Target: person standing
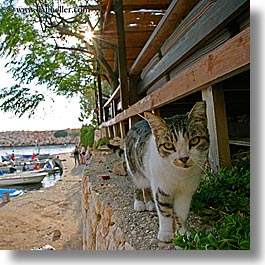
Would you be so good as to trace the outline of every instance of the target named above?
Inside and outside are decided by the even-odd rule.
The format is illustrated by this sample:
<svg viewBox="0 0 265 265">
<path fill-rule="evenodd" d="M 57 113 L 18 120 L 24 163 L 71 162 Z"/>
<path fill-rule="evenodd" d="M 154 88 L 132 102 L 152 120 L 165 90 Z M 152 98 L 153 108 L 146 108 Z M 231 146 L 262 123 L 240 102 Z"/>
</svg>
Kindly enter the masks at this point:
<svg viewBox="0 0 265 265">
<path fill-rule="evenodd" d="M 61 176 L 63 173 L 63 166 L 61 161 L 59 157 L 60 156 L 56 156 L 56 159 L 55 157 L 54 162 L 55 166 L 59 168 L 60 174 Z"/>
<path fill-rule="evenodd" d="M 92 151 L 90 147 L 88 145 L 85 155 L 85 162 L 87 166 L 89 163 L 89 161 L 92 155 Z"/>
<path fill-rule="evenodd" d="M 80 165 L 79 153 L 79 149 L 77 145 L 76 145 L 74 150 L 74 154 L 75 166 Z"/>
<path fill-rule="evenodd" d="M 85 157 L 86 151 L 84 146 L 82 143 L 81 148 L 80 154 L 81 160 L 81 164 L 85 164 Z"/>
</svg>

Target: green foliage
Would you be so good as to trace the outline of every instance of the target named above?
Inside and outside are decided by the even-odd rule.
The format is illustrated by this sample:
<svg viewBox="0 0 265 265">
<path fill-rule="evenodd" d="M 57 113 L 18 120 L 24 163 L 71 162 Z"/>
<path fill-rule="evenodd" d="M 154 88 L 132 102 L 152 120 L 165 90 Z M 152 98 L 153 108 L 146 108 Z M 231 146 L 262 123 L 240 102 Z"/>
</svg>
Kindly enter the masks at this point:
<svg viewBox="0 0 265 265">
<path fill-rule="evenodd" d="M 250 159 L 242 160 L 230 170 L 221 169 L 216 173 L 208 172 L 203 180 L 202 180 L 198 190 L 193 197 L 191 209 L 199 215 L 206 224 L 213 226 L 213 230 L 208 232 L 204 229 L 200 229 L 199 231 L 191 230 L 191 236 L 176 234 L 175 238 L 171 240 L 174 244 L 184 249 L 204 250 L 211 249 L 238 249 L 243 250 L 250 249 L 250 163 Z"/>
<path fill-rule="evenodd" d="M 80 129 L 72 129 L 71 131 L 71 135 L 75 137 L 80 136 Z"/>
<path fill-rule="evenodd" d="M 0 88 L 0 109 L 6 111 L 11 111 L 20 116 L 26 113 L 32 116 L 40 102 L 45 101 L 46 96 L 45 92 L 34 91 L 28 86 L 33 83 L 35 86 L 42 85 L 46 85 L 48 90 L 53 92 L 54 94 L 63 95 L 70 98 L 74 95 L 80 96 L 80 104 L 82 113 L 81 118 L 82 121 L 87 118 L 95 107 L 95 91 L 97 88 L 94 81 L 95 67 L 95 46 L 84 42 L 83 39 L 84 26 L 90 25 L 93 29 L 93 26 L 90 20 L 91 13 L 84 12 L 69 14 L 45 11 L 45 7 L 50 7 L 54 5 L 55 1 L 35 1 L 27 0 L 25 3 L 30 12 L 18 12 L 17 7 L 17 1 L 10 1 L 6 0 L 1 4 L 0 11 L 0 57 L 5 57 L 8 62 L 6 66 L 16 82 L 16 85 L 10 84 L 10 87 Z M 81 0 L 75 1 L 69 0 L 65 0 L 63 4 L 75 7 L 87 4 Z M 39 7 L 43 8 L 43 12 L 38 12 Z M 99 12 L 95 10 L 94 13 Z"/>
<path fill-rule="evenodd" d="M 64 137 L 68 136 L 68 135 L 67 131 L 63 130 L 58 130 L 60 131 L 56 131 L 54 134 L 54 137 L 58 138 L 59 137 Z"/>
<path fill-rule="evenodd" d="M 104 138 L 103 138 L 97 141 L 96 146 L 96 147 L 100 147 L 101 146 L 106 145 L 110 142 L 111 138 L 106 137 Z"/>
<path fill-rule="evenodd" d="M 201 182 L 199 187 L 196 193 L 194 194 L 192 202 L 192 208 L 195 212 L 203 208 L 208 208 L 210 207 L 217 208 L 228 213 L 236 212 L 240 210 L 246 212 L 245 207 L 249 205 L 250 187 L 250 160 L 248 159 L 245 161 L 242 160 L 230 170 L 224 169 L 220 169 L 217 173 L 211 172 L 207 172 L 205 178 Z"/>
<path fill-rule="evenodd" d="M 191 235 L 187 236 L 187 234 L 183 235 L 177 233 L 175 238 L 171 241 L 176 245 L 180 247 L 185 250 L 246 250 L 250 249 L 250 216 L 241 216 L 236 213 L 229 215 L 225 216 L 220 225 L 216 224 L 213 231 L 208 232 L 204 229 L 197 231 L 191 229 Z"/>
<path fill-rule="evenodd" d="M 87 126 L 82 126 L 81 130 L 80 131 L 80 143 L 84 145 L 86 149 L 88 146 L 92 147 L 94 143 L 94 135 L 95 127 L 91 126 L 93 125 L 89 125 Z"/>
</svg>

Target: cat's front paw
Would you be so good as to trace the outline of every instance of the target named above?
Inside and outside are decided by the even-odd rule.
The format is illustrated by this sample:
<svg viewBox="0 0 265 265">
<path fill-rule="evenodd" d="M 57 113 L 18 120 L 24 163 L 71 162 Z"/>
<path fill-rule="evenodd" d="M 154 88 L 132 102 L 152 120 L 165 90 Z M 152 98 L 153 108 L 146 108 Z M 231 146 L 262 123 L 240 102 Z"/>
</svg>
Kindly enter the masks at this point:
<svg viewBox="0 0 265 265">
<path fill-rule="evenodd" d="M 162 241 L 163 242 L 171 242 L 173 237 L 174 237 L 174 233 L 173 232 L 159 231 L 158 236 L 157 235 L 158 240 Z"/>
<path fill-rule="evenodd" d="M 146 206 L 144 202 L 139 200 L 135 200 L 134 203 L 134 210 L 137 211 L 145 211 L 146 210 Z"/>
<path fill-rule="evenodd" d="M 145 203 L 146 209 L 148 211 L 153 211 L 155 209 L 155 205 L 154 202 L 150 201 L 149 201 Z"/>
</svg>

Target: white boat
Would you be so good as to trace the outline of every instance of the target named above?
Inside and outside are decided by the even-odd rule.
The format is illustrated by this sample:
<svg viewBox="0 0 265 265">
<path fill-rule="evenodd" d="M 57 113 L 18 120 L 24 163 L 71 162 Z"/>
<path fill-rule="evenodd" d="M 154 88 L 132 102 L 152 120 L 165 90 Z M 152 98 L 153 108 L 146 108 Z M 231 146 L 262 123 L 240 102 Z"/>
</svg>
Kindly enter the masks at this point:
<svg viewBox="0 0 265 265">
<path fill-rule="evenodd" d="M 39 183 L 49 174 L 46 172 L 41 172 L 27 171 L 29 172 L 25 172 L 17 173 L 7 174 L 0 176 L 0 186 L 19 185 L 30 184 L 35 183 Z"/>
</svg>

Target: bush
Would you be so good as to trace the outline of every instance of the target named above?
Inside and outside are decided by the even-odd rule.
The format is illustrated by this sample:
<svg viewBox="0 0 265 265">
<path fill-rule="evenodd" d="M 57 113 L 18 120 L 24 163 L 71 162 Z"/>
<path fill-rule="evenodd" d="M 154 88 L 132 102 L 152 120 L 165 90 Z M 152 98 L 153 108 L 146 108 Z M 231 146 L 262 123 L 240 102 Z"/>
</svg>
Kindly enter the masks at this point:
<svg viewBox="0 0 265 265">
<path fill-rule="evenodd" d="M 80 143 L 84 145 L 86 149 L 88 146 L 92 147 L 94 143 L 94 134 L 95 128 L 91 125 L 87 126 L 82 126 L 81 130 L 80 131 Z"/>
<path fill-rule="evenodd" d="M 96 146 L 97 148 L 101 146 L 109 144 L 109 143 L 111 139 L 111 138 L 106 137 L 104 138 L 103 138 L 97 141 Z"/>
<path fill-rule="evenodd" d="M 63 130 L 59 130 L 61 131 L 57 131 L 54 133 L 54 137 L 58 138 L 61 137 L 66 137 L 68 135 L 67 131 Z"/>
<path fill-rule="evenodd" d="M 250 159 L 242 160 L 235 166 L 231 170 L 221 169 L 216 173 L 208 172 L 193 197 L 191 208 L 195 213 L 201 216 L 202 220 L 206 223 L 215 226 L 212 232 L 206 232 L 204 228 L 198 231 L 192 230 L 189 238 L 185 235 L 176 234 L 176 238 L 172 240 L 174 244 L 185 249 L 242 249 L 240 250 L 250 249 L 250 164 Z"/>
</svg>

